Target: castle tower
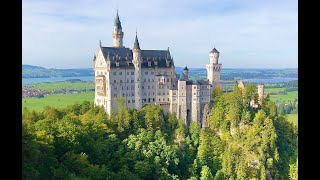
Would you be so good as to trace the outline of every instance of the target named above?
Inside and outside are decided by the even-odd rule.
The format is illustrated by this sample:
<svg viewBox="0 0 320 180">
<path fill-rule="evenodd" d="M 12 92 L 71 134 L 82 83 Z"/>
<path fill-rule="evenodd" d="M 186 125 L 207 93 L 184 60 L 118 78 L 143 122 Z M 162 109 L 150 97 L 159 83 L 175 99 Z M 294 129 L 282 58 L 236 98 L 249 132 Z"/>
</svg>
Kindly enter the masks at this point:
<svg viewBox="0 0 320 180">
<path fill-rule="evenodd" d="M 113 47 L 117 47 L 120 48 L 124 47 L 123 44 L 123 38 L 124 34 L 122 30 L 121 24 L 118 13 L 118 9 L 117 12 L 117 13 L 115 18 L 113 30 L 112 34 L 113 38 Z"/>
<path fill-rule="evenodd" d="M 132 63 L 134 64 L 135 68 L 135 74 L 134 72 L 135 78 L 134 80 L 135 84 L 135 108 L 137 109 L 141 109 L 142 107 L 142 102 L 141 95 L 142 97 L 141 84 L 141 71 L 142 71 L 141 67 L 142 59 L 141 55 L 141 51 L 138 40 L 137 36 L 137 32 L 136 35 L 134 45 L 132 50 L 133 58 Z"/>
<path fill-rule="evenodd" d="M 264 97 L 264 84 L 260 83 L 258 86 L 258 103 L 261 105 L 263 103 Z"/>
<path fill-rule="evenodd" d="M 207 78 L 213 89 L 214 88 L 217 86 L 220 86 L 220 73 L 222 65 L 218 63 L 219 56 L 219 52 L 214 47 L 209 53 L 209 55 L 210 63 L 206 65 L 207 71 Z"/>
<path fill-rule="evenodd" d="M 189 81 L 189 71 L 186 65 L 184 69 L 183 68 L 183 73 L 187 81 L 188 79 Z"/>
</svg>

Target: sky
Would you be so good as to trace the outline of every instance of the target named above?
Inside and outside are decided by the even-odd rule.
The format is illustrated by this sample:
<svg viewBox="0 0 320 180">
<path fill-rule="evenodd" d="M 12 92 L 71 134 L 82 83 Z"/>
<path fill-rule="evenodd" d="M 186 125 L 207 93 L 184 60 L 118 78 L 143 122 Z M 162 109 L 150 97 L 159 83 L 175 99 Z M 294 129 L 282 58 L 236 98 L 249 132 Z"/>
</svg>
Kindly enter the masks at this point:
<svg viewBox="0 0 320 180">
<path fill-rule="evenodd" d="M 186 66 L 196 68 L 202 68 L 209 63 L 209 53 L 214 46 L 220 53 L 219 61 L 223 68 L 298 68 L 298 4 L 297 0 L 190 0 L 80 0 L 23 0 L 22 5 L 22 63 L 50 68 L 93 68 L 93 57 L 97 53 L 100 39 L 103 46 L 112 46 L 112 31 L 117 8 L 124 34 L 124 46 L 132 49 L 136 30 L 141 49 L 152 49 L 165 50 L 169 47 L 174 60 L 175 66 Z"/>
</svg>

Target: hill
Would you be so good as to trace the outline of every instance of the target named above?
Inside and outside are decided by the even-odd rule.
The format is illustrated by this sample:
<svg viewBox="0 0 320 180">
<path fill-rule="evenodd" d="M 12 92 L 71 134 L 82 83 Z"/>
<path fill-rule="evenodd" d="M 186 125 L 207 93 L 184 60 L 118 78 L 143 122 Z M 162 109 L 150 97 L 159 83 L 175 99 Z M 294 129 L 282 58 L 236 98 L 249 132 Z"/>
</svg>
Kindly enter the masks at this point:
<svg viewBox="0 0 320 180">
<path fill-rule="evenodd" d="M 278 69 L 259 69 L 229 68 L 223 68 L 221 71 L 221 80 L 229 80 L 246 79 L 257 78 L 261 79 L 272 78 L 298 78 L 298 68 Z M 69 77 L 90 76 L 94 76 L 93 68 L 57 69 L 52 68 L 48 69 L 43 67 L 30 65 L 22 65 L 22 78 L 38 78 L 61 77 Z M 206 68 L 189 68 L 189 75 L 198 78 L 202 79 L 206 77 L 207 73 Z M 183 71 L 183 67 L 175 67 L 175 71 L 179 76 Z"/>
<path fill-rule="evenodd" d="M 94 73 L 93 68 L 89 68 L 69 69 L 56 69 L 52 68 L 48 69 L 43 67 L 30 65 L 22 65 L 22 78 L 40 78 L 59 77 L 69 77 L 88 76 L 94 76 Z"/>
</svg>

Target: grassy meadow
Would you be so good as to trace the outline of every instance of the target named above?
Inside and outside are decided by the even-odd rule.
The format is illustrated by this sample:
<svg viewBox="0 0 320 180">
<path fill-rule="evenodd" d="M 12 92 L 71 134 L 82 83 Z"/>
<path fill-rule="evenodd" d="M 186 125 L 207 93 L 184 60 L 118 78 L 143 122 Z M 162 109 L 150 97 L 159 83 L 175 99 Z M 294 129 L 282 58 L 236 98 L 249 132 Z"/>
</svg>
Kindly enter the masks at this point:
<svg viewBox="0 0 320 180">
<path fill-rule="evenodd" d="M 76 103 L 80 103 L 85 100 L 88 101 L 93 101 L 94 99 L 94 92 L 82 92 L 84 93 L 72 94 L 54 94 L 44 95 L 44 98 L 38 98 L 34 97 L 22 98 L 22 108 L 26 107 L 30 110 L 40 111 L 46 106 L 51 106 L 55 108 L 63 108 L 69 105 L 75 104 Z"/>
<path fill-rule="evenodd" d="M 287 92 L 287 94 L 280 94 L 274 95 L 270 95 L 271 100 L 275 102 L 283 102 L 294 101 L 295 98 L 298 99 L 298 91 L 293 91 L 291 92 Z M 282 92 L 286 89 L 284 88 L 265 88 L 265 93 L 275 93 Z"/>
</svg>

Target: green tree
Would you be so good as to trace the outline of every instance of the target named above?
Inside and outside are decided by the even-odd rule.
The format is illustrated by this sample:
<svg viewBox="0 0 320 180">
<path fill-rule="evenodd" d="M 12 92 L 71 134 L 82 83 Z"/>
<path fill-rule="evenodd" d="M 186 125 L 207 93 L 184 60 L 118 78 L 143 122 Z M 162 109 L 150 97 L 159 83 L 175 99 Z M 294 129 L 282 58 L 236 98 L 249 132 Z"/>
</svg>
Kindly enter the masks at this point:
<svg viewBox="0 0 320 180">
<path fill-rule="evenodd" d="M 204 180 L 213 180 L 213 177 L 209 167 L 205 165 L 206 166 L 202 166 L 201 174 L 201 178 L 199 179 Z"/>
</svg>

